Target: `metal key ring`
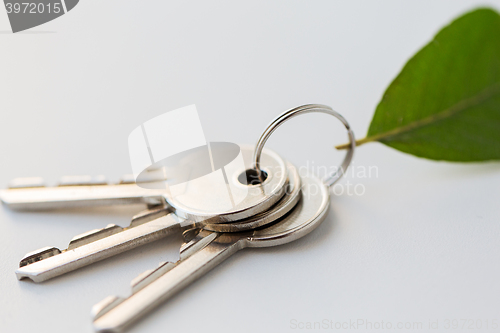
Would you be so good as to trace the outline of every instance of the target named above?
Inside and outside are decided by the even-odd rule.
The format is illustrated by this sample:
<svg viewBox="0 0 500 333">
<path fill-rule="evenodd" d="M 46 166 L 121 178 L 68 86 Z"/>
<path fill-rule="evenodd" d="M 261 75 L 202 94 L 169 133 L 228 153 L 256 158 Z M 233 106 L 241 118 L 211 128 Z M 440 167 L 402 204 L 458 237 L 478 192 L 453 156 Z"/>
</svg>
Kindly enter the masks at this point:
<svg viewBox="0 0 500 333">
<path fill-rule="evenodd" d="M 292 118 L 301 114 L 317 112 L 332 115 L 341 121 L 347 130 L 349 141 L 349 147 L 345 157 L 340 167 L 335 172 L 323 179 L 324 185 L 331 186 L 334 184 L 343 176 L 351 162 L 354 153 L 355 145 L 355 139 L 354 134 L 349 125 L 342 115 L 341 115 L 328 106 L 317 104 L 307 104 L 286 111 L 273 120 L 268 126 L 257 142 L 253 157 L 253 164 L 255 169 L 260 172 L 260 161 L 262 150 L 266 142 L 272 133 L 281 125 Z"/>
</svg>

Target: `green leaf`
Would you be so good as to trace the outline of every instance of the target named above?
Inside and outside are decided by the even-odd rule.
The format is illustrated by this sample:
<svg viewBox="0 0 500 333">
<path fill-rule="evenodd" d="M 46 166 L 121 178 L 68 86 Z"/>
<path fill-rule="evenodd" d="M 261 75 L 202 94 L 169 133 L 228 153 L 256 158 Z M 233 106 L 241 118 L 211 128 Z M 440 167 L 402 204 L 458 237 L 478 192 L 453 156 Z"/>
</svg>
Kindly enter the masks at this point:
<svg viewBox="0 0 500 333">
<path fill-rule="evenodd" d="M 411 58 L 386 91 L 376 110 L 368 131 L 367 137 L 358 143 L 377 141 L 406 153 L 430 159 L 462 162 L 500 159 L 500 15 L 491 9 L 477 9 L 460 17 L 439 32 L 432 41 Z"/>
</svg>

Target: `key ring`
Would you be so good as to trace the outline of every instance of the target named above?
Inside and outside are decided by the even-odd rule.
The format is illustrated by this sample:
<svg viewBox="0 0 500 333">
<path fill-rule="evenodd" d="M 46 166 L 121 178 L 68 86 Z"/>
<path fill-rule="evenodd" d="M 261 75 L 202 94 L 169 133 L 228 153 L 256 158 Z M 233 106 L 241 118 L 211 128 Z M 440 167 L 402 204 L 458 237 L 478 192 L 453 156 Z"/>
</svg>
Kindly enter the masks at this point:
<svg viewBox="0 0 500 333">
<path fill-rule="evenodd" d="M 281 125 L 292 118 L 299 115 L 309 113 L 316 112 L 328 114 L 333 116 L 340 120 L 346 128 L 347 130 L 349 141 L 349 147 L 345 157 L 340 167 L 335 172 L 323 179 L 324 185 L 331 186 L 337 182 L 344 174 L 351 162 L 354 153 L 355 145 L 355 139 L 354 134 L 349 125 L 342 115 L 341 115 L 328 106 L 317 104 L 307 104 L 286 111 L 273 120 L 268 126 L 257 142 L 253 157 L 254 167 L 260 174 L 260 161 L 262 150 L 266 142 L 272 133 Z"/>
</svg>

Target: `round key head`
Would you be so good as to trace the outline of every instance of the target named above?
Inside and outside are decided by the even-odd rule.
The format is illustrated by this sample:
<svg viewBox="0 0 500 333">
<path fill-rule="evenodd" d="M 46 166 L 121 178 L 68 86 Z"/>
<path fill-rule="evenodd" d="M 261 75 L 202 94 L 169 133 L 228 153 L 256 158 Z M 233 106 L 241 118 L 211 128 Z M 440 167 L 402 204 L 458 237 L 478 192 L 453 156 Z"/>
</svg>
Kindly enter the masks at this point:
<svg viewBox="0 0 500 333">
<path fill-rule="evenodd" d="M 302 183 L 301 197 L 299 201 L 291 211 L 277 222 L 267 227 L 257 230 L 239 233 L 225 233 L 217 239 L 217 242 L 224 243 L 234 243 L 238 241 L 242 241 L 242 247 L 266 247 L 284 244 L 295 240 L 307 234 L 316 228 L 325 219 L 329 206 L 330 200 L 328 188 L 321 180 L 310 174 L 301 177 Z"/>
<path fill-rule="evenodd" d="M 216 232 L 240 232 L 259 228 L 274 223 L 294 208 L 301 196 L 301 180 L 297 169 L 290 163 L 286 162 L 289 178 L 289 182 L 285 190 L 285 193 L 279 201 L 267 210 L 245 219 L 227 223 L 207 224 L 202 224 L 203 229 Z"/>
<path fill-rule="evenodd" d="M 285 162 L 280 156 L 269 150 L 263 150 L 261 163 L 264 177 L 260 180 L 252 171 L 252 162 L 253 146 L 244 145 L 233 160 L 210 173 L 192 180 L 169 187 L 170 192 L 166 197 L 168 204 L 172 206 L 179 217 L 193 221 L 208 224 L 226 223 L 247 218 L 267 210 L 282 198 L 288 185 L 288 174 Z M 212 153 L 213 158 L 217 159 L 217 153 Z M 214 160 L 214 166 L 218 161 Z"/>
</svg>

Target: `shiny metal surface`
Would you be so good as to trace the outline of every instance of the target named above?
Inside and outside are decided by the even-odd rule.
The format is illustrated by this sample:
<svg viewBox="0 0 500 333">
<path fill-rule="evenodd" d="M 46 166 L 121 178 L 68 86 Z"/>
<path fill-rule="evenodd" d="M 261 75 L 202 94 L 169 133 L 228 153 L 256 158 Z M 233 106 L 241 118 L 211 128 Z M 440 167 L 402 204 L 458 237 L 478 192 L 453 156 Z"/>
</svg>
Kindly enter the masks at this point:
<svg viewBox="0 0 500 333">
<path fill-rule="evenodd" d="M 272 151 L 267 149 L 262 152 L 262 167 L 268 174 L 267 178 L 262 184 L 250 185 L 242 184 L 237 177 L 246 170 L 252 168 L 253 145 L 240 145 L 244 163 L 241 169 L 235 169 L 232 173 L 227 175 L 227 184 L 223 184 L 223 189 L 214 189 L 214 182 L 192 181 L 186 185 L 191 187 L 188 196 L 174 196 L 166 197 L 167 203 L 174 207 L 177 216 L 197 222 L 203 221 L 208 224 L 223 223 L 244 219 L 264 211 L 271 207 L 284 195 L 288 181 L 287 169 L 284 160 L 278 155 Z M 223 194 L 229 190 L 233 198 L 241 198 L 240 202 L 228 209 L 223 200 L 216 195 L 206 195 L 213 192 Z"/>
<path fill-rule="evenodd" d="M 203 229 L 216 232 L 239 232 L 258 228 L 276 222 L 276 220 L 288 213 L 297 203 L 301 196 L 301 180 L 297 169 L 292 164 L 287 162 L 287 166 L 289 178 L 289 183 L 285 191 L 285 195 L 271 208 L 263 212 L 242 220 L 226 223 L 200 225 Z"/>
<path fill-rule="evenodd" d="M 53 187 L 45 187 L 43 179 L 37 178 L 21 178 L 13 180 L 13 187 L 0 191 L 0 200 L 10 208 L 20 210 L 39 210 L 63 208 L 97 206 L 121 204 L 144 203 L 150 205 L 164 204 L 166 200 L 173 207 L 178 216 L 196 222 L 204 221 L 211 224 L 228 222 L 243 219 L 265 211 L 281 199 L 285 192 L 288 181 L 287 169 L 284 160 L 271 150 L 265 150 L 262 155 L 262 167 L 268 171 L 268 177 L 262 184 L 249 186 L 239 182 L 238 176 L 247 169 L 251 169 L 253 147 L 249 145 L 242 145 L 241 149 L 244 165 L 237 169 L 232 169 L 230 174 L 227 174 L 227 184 L 222 182 L 222 189 L 213 188 L 214 182 L 191 181 L 185 186 L 189 188 L 189 195 L 181 195 L 173 198 L 168 189 L 162 188 L 157 189 L 140 187 L 133 183 L 133 176 L 128 176 L 118 184 L 107 184 L 103 177 L 77 176 L 66 176 L 61 179 L 59 186 Z M 143 182 L 155 183 L 164 179 L 162 173 L 154 170 L 144 177 Z M 219 200 L 218 195 L 223 195 L 229 192 L 233 196 L 241 199 L 231 207 L 222 204 L 225 200 Z"/>
<path fill-rule="evenodd" d="M 99 332 L 116 332 L 121 331 L 132 323 L 216 266 L 237 251 L 246 247 L 262 247 L 279 245 L 293 241 L 307 234 L 320 224 L 325 217 L 329 206 L 329 191 L 322 181 L 313 176 L 307 176 L 302 179 L 303 183 L 301 199 L 294 209 L 280 221 L 269 227 L 260 230 L 237 233 L 218 233 L 202 230 L 198 233 L 187 232 L 192 239 L 181 248 L 181 259 L 175 263 L 162 263 L 157 269 L 148 271 L 142 274 L 132 282 L 132 294 L 126 298 L 111 296 L 94 306 L 92 313 L 94 317 L 94 328 Z"/>
<path fill-rule="evenodd" d="M 349 125 L 342 115 L 341 115 L 328 106 L 317 104 L 308 104 L 288 110 L 281 114 L 272 121 L 265 130 L 259 139 L 255 147 L 255 150 L 253 158 L 253 165 L 256 170 L 261 170 L 262 167 L 261 162 L 263 148 L 270 135 L 281 125 L 292 118 L 302 114 L 317 112 L 332 115 L 341 121 L 347 130 L 349 142 L 349 147 L 345 157 L 340 167 L 334 172 L 323 180 L 326 185 L 330 186 L 337 182 L 343 175 L 347 169 L 353 157 L 355 146 L 355 139 L 354 134 Z"/>
<path fill-rule="evenodd" d="M 169 206 L 149 209 L 134 216 L 129 227 L 125 228 L 114 225 L 101 229 L 97 229 L 75 237 L 70 243 L 68 248 L 62 251 L 54 247 L 44 248 L 27 254 L 20 262 L 20 268 L 15 272 L 18 279 L 28 278 L 36 282 L 41 282 L 66 273 L 161 238 L 173 233 L 183 230 L 196 227 L 203 227 L 209 219 L 198 222 L 183 219 L 172 213 L 173 208 Z M 297 202 L 300 197 L 300 178 L 295 167 L 288 163 L 286 168 L 291 173 L 292 183 L 287 185 L 290 192 L 283 191 L 284 195 L 280 201 L 269 209 L 255 216 L 237 222 L 220 224 L 222 229 L 229 231 L 241 231 L 256 228 L 270 223 L 287 213 Z M 217 228 L 218 224 L 210 224 L 210 228 Z"/>
<path fill-rule="evenodd" d="M 165 201 L 163 195 L 165 190 L 155 190 L 145 189 L 133 184 L 115 184 L 105 185 L 85 184 L 79 185 L 75 184 L 63 186 L 49 187 L 40 186 L 36 184 L 28 184 L 27 186 L 17 187 L 0 190 L 0 201 L 11 209 L 28 211 L 29 210 L 45 210 L 65 208 L 97 206 L 120 205 L 140 203 L 151 204 L 159 204 Z M 24 179 L 18 178 L 13 181 L 17 183 L 25 183 Z"/>
<path fill-rule="evenodd" d="M 20 268 L 16 270 L 16 275 L 18 279 L 28 278 L 35 282 L 41 282 L 115 255 L 150 242 L 157 240 L 175 232 L 180 232 L 181 226 L 175 215 L 176 214 L 168 214 L 148 222 L 144 222 L 138 225 L 134 224 L 127 228 L 122 228 L 115 225 L 109 225 L 105 228 L 91 231 L 82 235 L 76 236 L 70 243 L 67 249 L 63 251 L 56 248 L 45 248 L 27 254 L 20 262 Z"/>
</svg>

